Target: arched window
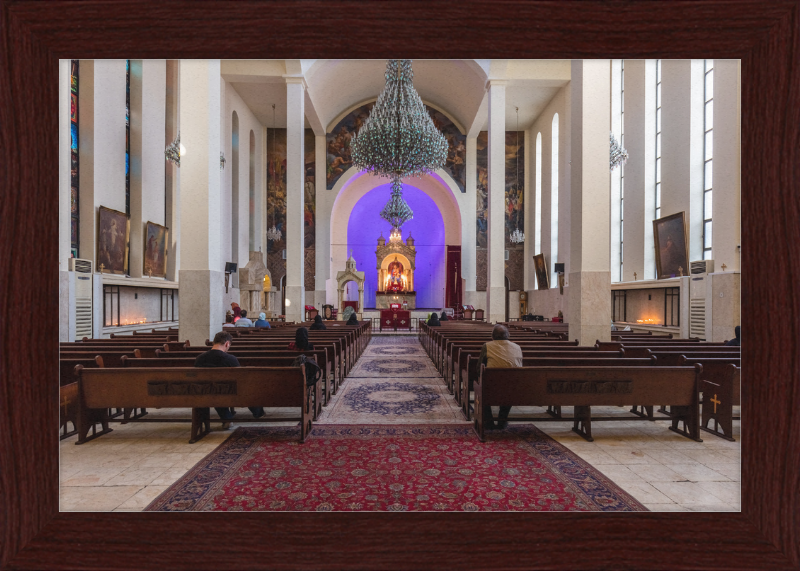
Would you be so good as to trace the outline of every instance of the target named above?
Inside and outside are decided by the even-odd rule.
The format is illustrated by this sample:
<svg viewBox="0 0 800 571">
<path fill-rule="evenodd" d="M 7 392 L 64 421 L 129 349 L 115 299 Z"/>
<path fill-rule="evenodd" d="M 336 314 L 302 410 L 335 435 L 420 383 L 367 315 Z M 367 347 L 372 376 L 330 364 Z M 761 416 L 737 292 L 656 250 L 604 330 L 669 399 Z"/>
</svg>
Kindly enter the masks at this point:
<svg viewBox="0 0 800 571">
<path fill-rule="evenodd" d="M 557 113 L 553 116 L 552 127 L 552 145 L 551 152 L 552 156 L 551 169 L 551 275 L 555 275 L 554 269 L 554 265 L 558 260 L 558 226 L 559 204 L 558 196 L 559 192 L 559 174 L 558 170 L 559 164 L 559 118 Z M 558 280 L 553 279 L 550 287 L 557 287 Z"/>
<path fill-rule="evenodd" d="M 253 130 L 251 130 L 249 140 L 250 145 L 249 160 L 249 251 L 255 251 L 255 164 L 255 136 Z"/>
<path fill-rule="evenodd" d="M 232 166 L 231 207 L 231 260 L 238 263 L 238 247 L 239 225 L 239 123 L 238 114 L 234 111 L 232 115 Z"/>
<path fill-rule="evenodd" d="M 126 105 L 125 103 L 126 117 L 125 172 L 125 213 L 130 216 L 130 60 L 126 60 Z"/>
<path fill-rule="evenodd" d="M 703 259 L 708 260 L 712 258 L 712 200 L 713 128 L 713 59 L 707 59 L 704 63 L 704 153 L 703 220 Z"/>
<path fill-rule="evenodd" d="M 535 180 L 535 218 L 534 222 L 535 226 L 534 231 L 534 254 L 541 253 L 541 233 L 542 217 L 541 213 L 542 191 L 542 142 L 541 131 L 536 135 L 535 158 L 536 163 Z M 538 290 L 538 280 L 534 280 L 534 287 Z"/>
</svg>

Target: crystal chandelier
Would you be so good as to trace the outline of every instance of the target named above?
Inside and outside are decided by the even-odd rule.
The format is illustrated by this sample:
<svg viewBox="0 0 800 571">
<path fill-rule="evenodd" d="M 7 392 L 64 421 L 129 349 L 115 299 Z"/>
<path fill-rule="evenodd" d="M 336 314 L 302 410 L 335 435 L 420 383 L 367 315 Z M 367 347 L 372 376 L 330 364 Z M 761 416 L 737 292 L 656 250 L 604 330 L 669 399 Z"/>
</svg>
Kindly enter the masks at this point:
<svg viewBox="0 0 800 571">
<path fill-rule="evenodd" d="M 396 176 L 392 178 L 392 185 L 391 198 L 384 207 L 380 214 L 381 217 L 392 225 L 392 235 L 400 235 L 400 229 L 404 223 L 413 218 L 413 212 L 405 201 L 402 196 L 402 185 L 399 177 Z"/>
<path fill-rule="evenodd" d="M 610 171 L 612 171 L 618 166 L 625 164 L 628 158 L 628 153 L 617 141 L 612 131 L 610 134 Z"/>
<path fill-rule="evenodd" d="M 519 139 L 518 116 L 519 107 L 515 107 L 516 111 L 516 152 L 515 150 L 516 158 L 516 176 L 515 191 L 518 191 L 519 187 Z M 518 227 L 518 222 L 519 214 L 517 214 L 515 231 L 510 235 L 510 241 L 515 244 L 523 243 L 525 239 L 525 235 Z"/>
<path fill-rule="evenodd" d="M 273 223 L 272 227 L 267 230 L 266 235 L 268 241 L 276 242 L 281 240 L 282 236 L 282 232 L 278 229 L 276 227 L 274 223 L 274 208 L 273 210 Z M 273 149 L 274 151 L 275 141 L 274 142 L 275 135 L 275 114 L 276 104 L 272 104 L 273 114 Z M 267 160 L 269 160 L 269 138 L 267 141 Z"/>
</svg>

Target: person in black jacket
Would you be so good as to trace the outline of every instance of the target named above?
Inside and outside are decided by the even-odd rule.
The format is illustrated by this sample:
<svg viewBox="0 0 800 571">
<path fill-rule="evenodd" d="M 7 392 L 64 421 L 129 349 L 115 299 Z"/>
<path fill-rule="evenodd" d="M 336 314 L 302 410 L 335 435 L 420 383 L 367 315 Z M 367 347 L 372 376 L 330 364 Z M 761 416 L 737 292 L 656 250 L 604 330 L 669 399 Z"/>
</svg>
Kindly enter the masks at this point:
<svg viewBox="0 0 800 571">
<path fill-rule="evenodd" d="M 351 313 L 349 320 L 346 323 L 346 325 L 358 325 L 360 324 L 357 318 L 355 313 Z"/>
<path fill-rule="evenodd" d="M 314 319 L 314 323 L 311 325 L 310 330 L 326 330 L 327 328 L 323 322 L 322 318 L 320 315 L 316 315 Z"/>
<path fill-rule="evenodd" d="M 295 337 L 295 341 L 289 344 L 289 350 L 296 350 L 300 351 L 305 350 L 314 350 L 314 345 L 309 343 L 309 337 L 308 330 L 304 327 L 300 327 L 296 330 Z"/>
<path fill-rule="evenodd" d="M 447 315 L 444 311 L 442 311 L 440 317 L 440 321 L 448 321 L 449 319 Z"/>
<path fill-rule="evenodd" d="M 236 357 L 228 353 L 232 341 L 232 337 L 229 333 L 222 331 L 215 335 L 212 348 L 196 358 L 194 366 L 202 368 L 227 367 L 239 367 L 240 365 Z M 222 426 L 224 430 L 230 427 L 230 421 L 236 413 L 234 409 L 230 407 L 214 407 L 220 418 L 225 421 Z M 259 418 L 265 415 L 264 407 L 248 407 L 255 418 Z"/>
<path fill-rule="evenodd" d="M 740 331 L 740 326 L 736 326 L 735 329 L 735 338 L 730 340 L 725 343 L 726 346 L 741 346 Z"/>
<path fill-rule="evenodd" d="M 435 312 L 433 312 L 429 318 L 426 324 L 429 326 L 440 326 L 441 324 L 439 318 Z"/>
</svg>

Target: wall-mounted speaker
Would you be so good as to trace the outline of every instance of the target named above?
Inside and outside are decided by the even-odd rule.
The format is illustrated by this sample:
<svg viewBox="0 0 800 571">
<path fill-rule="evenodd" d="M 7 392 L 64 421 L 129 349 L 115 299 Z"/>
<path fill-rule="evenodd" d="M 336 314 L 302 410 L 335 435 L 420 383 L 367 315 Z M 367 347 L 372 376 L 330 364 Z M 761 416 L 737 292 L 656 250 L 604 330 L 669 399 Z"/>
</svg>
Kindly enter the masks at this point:
<svg viewBox="0 0 800 571">
<path fill-rule="evenodd" d="M 230 262 L 226 262 L 225 269 L 225 273 L 235 273 L 237 270 L 237 263 Z"/>
<path fill-rule="evenodd" d="M 554 268 L 554 272 L 557 273 L 564 273 L 565 269 L 564 268 L 565 264 L 563 263 L 555 263 Z"/>
</svg>

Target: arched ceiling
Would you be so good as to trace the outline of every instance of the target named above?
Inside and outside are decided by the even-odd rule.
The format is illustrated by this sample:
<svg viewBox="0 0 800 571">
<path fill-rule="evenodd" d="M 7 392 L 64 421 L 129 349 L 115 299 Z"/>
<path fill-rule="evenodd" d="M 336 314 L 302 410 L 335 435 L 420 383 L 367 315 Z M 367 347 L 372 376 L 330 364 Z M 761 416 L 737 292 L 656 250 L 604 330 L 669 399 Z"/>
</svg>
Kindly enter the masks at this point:
<svg viewBox="0 0 800 571">
<path fill-rule="evenodd" d="M 488 79 L 508 79 L 506 99 L 506 124 L 509 131 L 516 127 L 515 106 L 519 108 L 519 127 L 524 130 L 534 121 L 559 89 L 568 83 L 570 76 L 570 60 L 414 60 L 412 66 L 414 74 L 413 84 L 423 101 L 443 111 L 467 132 L 475 133 L 487 127 L 486 83 Z M 233 87 L 263 125 L 269 127 L 286 125 L 286 97 L 285 76 L 303 77 L 307 85 L 306 107 L 307 125 L 318 131 L 327 131 L 342 114 L 353 107 L 376 98 L 385 86 L 386 60 L 222 60 L 222 75 Z M 277 105 L 274 123 L 272 109 L 273 102 Z"/>
</svg>

